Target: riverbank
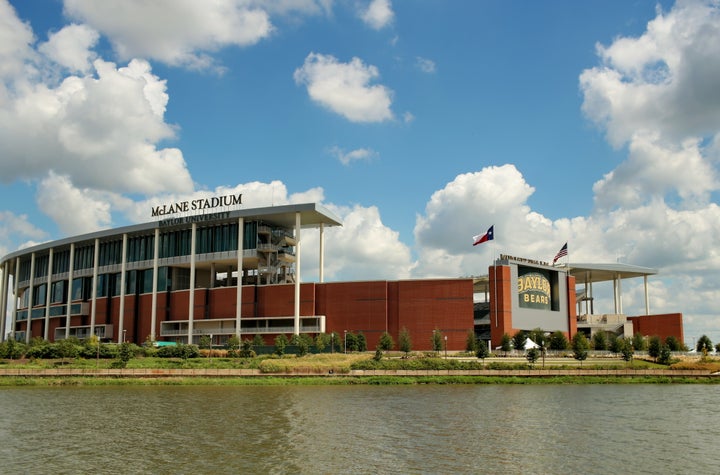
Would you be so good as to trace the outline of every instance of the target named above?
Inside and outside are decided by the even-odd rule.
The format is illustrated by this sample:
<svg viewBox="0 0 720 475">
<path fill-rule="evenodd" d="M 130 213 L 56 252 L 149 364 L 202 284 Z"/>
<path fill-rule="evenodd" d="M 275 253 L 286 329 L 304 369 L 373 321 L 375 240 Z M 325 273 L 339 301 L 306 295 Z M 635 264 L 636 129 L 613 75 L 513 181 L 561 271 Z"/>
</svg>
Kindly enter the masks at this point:
<svg viewBox="0 0 720 475">
<path fill-rule="evenodd" d="M 641 384 L 691 383 L 720 384 L 720 373 L 703 370 L 636 369 L 590 369 L 470 370 L 351 370 L 346 373 L 301 371 L 267 374 L 255 369 L 139 369 L 135 368 L 115 369 L 82 369 L 62 368 L 52 369 L 2 368 L 0 372 L 0 387 L 19 386 L 61 386 L 140 385 L 347 385 L 364 384 L 368 385 L 391 384 Z"/>
</svg>

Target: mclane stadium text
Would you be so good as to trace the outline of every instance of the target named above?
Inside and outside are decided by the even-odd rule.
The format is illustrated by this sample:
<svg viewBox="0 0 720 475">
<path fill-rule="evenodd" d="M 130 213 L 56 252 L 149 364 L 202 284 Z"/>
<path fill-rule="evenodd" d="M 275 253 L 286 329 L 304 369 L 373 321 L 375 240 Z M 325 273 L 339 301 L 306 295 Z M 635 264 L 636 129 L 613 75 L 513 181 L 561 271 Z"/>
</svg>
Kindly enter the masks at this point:
<svg viewBox="0 0 720 475">
<path fill-rule="evenodd" d="M 235 195 L 228 195 L 217 197 L 198 199 L 156 206 L 151 209 L 151 216 L 155 217 L 184 212 L 209 209 L 223 207 L 237 206 L 242 204 L 242 193 Z"/>
</svg>

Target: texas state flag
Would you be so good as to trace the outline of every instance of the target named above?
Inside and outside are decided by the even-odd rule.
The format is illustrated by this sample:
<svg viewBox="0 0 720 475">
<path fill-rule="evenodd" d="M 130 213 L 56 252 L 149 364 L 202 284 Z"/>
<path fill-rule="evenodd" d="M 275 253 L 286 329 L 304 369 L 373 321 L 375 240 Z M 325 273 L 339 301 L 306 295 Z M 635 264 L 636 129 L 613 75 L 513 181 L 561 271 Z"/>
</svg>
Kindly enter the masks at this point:
<svg viewBox="0 0 720 475">
<path fill-rule="evenodd" d="M 489 241 L 494 239 L 494 225 L 489 228 L 485 234 L 473 236 L 473 246 Z"/>
</svg>

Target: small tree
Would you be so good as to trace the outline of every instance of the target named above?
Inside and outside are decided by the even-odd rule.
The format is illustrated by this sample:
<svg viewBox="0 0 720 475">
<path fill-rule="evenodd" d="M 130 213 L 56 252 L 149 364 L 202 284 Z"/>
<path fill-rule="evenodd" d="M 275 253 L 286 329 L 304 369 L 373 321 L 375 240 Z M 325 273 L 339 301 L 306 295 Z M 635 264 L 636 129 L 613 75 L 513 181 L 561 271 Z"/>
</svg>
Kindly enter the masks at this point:
<svg viewBox="0 0 720 475">
<path fill-rule="evenodd" d="M 79 350 L 77 346 L 72 339 L 61 339 L 57 344 L 59 353 L 61 357 L 61 362 L 64 366 L 66 358 L 74 358 L 78 356 Z"/>
<path fill-rule="evenodd" d="M 620 352 L 622 355 L 624 361 L 628 362 L 632 362 L 634 351 L 631 341 L 623 338 L 624 339 L 618 339 L 620 347 Z"/>
<path fill-rule="evenodd" d="M 713 351 L 713 347 L 712 343 L 710 339 L 707 335 L 702 335 L 698 340 L 696 347 L 696 351 L 705 355 L 708 353 Z"/>
<path fill-rule="evenodd" d="M 719 343 L 715 345 L 715 349 L 716 353 L 719 353 L 720 355 L 720 343 Z"/>
<path fill-rule="evenodd" d="M 539 358 L 540 354 L 540 352 L 537 348 L 533 347 L 534 348 L 531 348 L 527 351 L 526 356 L 527 360 L 529 361 L 531 365 L 534 365 Z"/>
<path fill-rule="evenodd" d="M 412 350 L 412 343 L 410 334 L 406 327 L 402 327 L 399 334 L 399 348 L 403 353 L 404 351 L 406 358 Z"/>
<path fill-rule="evenodd" d="M 574 358 L 580 362 L 582 367 L 582 362 L 587 359 L 589 347 L 589 342 L 585 336 L 583 332 L 577 332 L 572 339 L 572 347 Z"/>
<path fill-rule="evenodd" d="M 567 350 L 569 346 L 569 343 L 567 338 L 563 332 L 558 330 L 558 331 L 553 332 L 549 339 L 549 349 L 559 351 Z"/>
<path fill-rule="evenodd" d="M 133 344 L 129 342 L 124 342 L 119 345 L 118 354 L 118 366 L 122 368 L 126 367 L 128 362 L 133 358 L 134 354 Z"/>
<path fill-rule="evenodd" d="M 383 354 L 382 350 L 381 350 L 380 346 L 378 346 L 373 357 L 374 360 L 377 361 L 381 361 Z"/>
<path fill-rule="evenodd" d="M 476 353 L 478 346 L 478 342 L 473 329 L 469 329 L 467 334 L 466 341 L 466 351 L 471 354 Z"/>
<path fill-rule="evenodd" d="M 488 346 L 484 341 L 480 341 L 477 346 L 476 349 L 476 356 L 483 361 L 483 368 L 484 366 L 484 361 L 489 355 L 489 351 Z"/>
<path fill-rule="evenodd" d="M 442 349 L 442 341 L 443 343 L 442 335 L 441 331 L 439 329 L 435 329 L 432 333 L 431 342 L 433 351 L 437 354 L 438 353 L 443 350 Z"/>
<path fill-rule="evenodd" d="M 519 330 L 512 338 L 512 346 L 517 350 L 523 350 L 527 338 L 527 334 L 524 330 Z M 502 347 L 502 341 L 500 346 Z"/>
<path fill-rule="evenodd" d="M 668 345 L 664 344 L 661 344 L 659 352 L 659 357 L 657 358 L 657 362 L 661 364 L 666 364 L 664 365 L 670 364 L 671 360 L 671 356 L 672 354 Z"/>
<path fill-rule="evenodd" d="M 355 334 L 351 332 L 347 332 L 346 334 L 345 332 L 345 349 L 350 352 L 357 351 L 358 349 L 357 339 Z"/>
<path fill-rule="evenodd" d="M 226 347 L 230 356 L 237 356 L 240 346 L 240 338 L 236 335 L 232 335 L 227 339 L 226 343 Z"/>
<path fill-rule="evenodd" d="M 262 347 L 266 346 L 266 343 L 262 335 L 258 333 L 256 333 L 253 338 L 252 343 L 254 348 Z"/>
<path fill-rule="evenodd" d="M 240 357 L 247 358 L 252 358 L 256 356 L 254 349 L 253 351 L 254 346 L 252 341 L 248 339 L 244 339 L 241 344 L 241 348 L 238 354 Z"/>
<path fill-rule="evenodd" d="M 675 336 L 671 335 L 666 338 L 665 343 L 667 344 L 671 351 L 686 351 L 685 349 L 685 345 L 680 342 Z"/>
<path fill-rule="evenodd" d="M 592 343 L 594 350 L 599 351 L 606 351 L 608 348 L 608 339 L 606 333 L 603 331 L 599 331 L 592 336 Z"/>
<path fill-rule="evenodd" d="M 359 332 L 357 336 L 356 337 L 356 345 L 357 351 L 362 352 L 368 351 L 367 350 L 367 341 L 365 336 L 363 332 Z"/>
<path fill-rule="evenodd" d="M 307 355 L 309 351 L 312 341 L 308 334 L 301 334 L 299 335 L 293 335 L 292 340 L 292 344 L 297 345 L 297 356 L 300 357 Z"/>
<path fill-rule="evenodd" d="M 315 338 L 314 343 L 315 341 L 315 346 L 318 352 L 322 353 L 327 346 L 330 342 L 330 336 L 326 333 L 318 333 Z"/>
<path fill-rule="evenodd" d="M 391 335 L 385 330 L 380 337 L 378 347 L 383 351 L 389 351 L 393 349 L 395 344 Z"/>
<path fill-rule="evenodd" d="M 507 353 L 512 349 L 510 336 L 506 333 L 502 333 L 504 334 L 501 336 L 500 347 L 501 351 L 503 351 L 505 356 L 507 356 Z"/>
<path fill-rule="evenodd" d="M 200 337 L 199 344 L 200 348 L 206 348 L 209 350 L 208 353 L 208 357 L 210 356 L 211 348 L 211 339 L 209 335 L 203 335 Z"/>
<path fill-rule="evenodd" d="M 616 353 L 616 354 L 621 352 L 621 345 L 622 341 L 618 338 L 616 334 L 612 333 L 610 333 L 608 337 L 608 348 L 611 352 Z"/>
<path fill-rule="evenodd" d="M 633 335 L 632 342 L 633 347 L 635 351 L 645 351 L 646 349 L 646 342 L 644 336 L 640 333 L 638 332 Z"/>
<path fill-rule="evenodd" d="M 648 352 L 648 356 L 654 359 L 656 363 L 660 355 L 662 345 L 663 346 L 667 347 L 669 351 L 669 347 L 661 342 L 661 340 L 658 335 L 654 335 L 649 337 L 647 350 Z"/>
<path fill-rule="evenodd" d="M 275 347 L 275 353 L 279 356 L 283 356 L 286 348 L 289 342 L 288 337 L 284 334 L 280 334 L 276 336 L 274 341 Z"/>
</svg>

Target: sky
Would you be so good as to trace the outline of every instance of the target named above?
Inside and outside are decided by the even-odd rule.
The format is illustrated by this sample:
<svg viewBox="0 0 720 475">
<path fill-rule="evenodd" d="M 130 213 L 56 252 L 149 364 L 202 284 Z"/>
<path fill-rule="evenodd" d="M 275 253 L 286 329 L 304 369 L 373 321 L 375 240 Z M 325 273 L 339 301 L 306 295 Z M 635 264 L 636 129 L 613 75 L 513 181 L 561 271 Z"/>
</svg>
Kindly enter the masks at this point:
<svg viewBox="0 0 720 475">
<path fill-rule="evenodd" d="M 566 241 L 569 253 L 559 262 L 632 264 L 659 270 L 649 281 L 650 313 L 683 313 L 686 344 L 704 334 L 720 343 L 720 176 L 720 2 L 716 0 L 643 1 L 403 0 L 103 0 L 0 0 L 0 256 L 36 243 L 150 220 L 153 205 L 241 192 L 245 208 L 317 201 L 341 218 L 344 226 L 326 230 L 325 281 L 481 276 L 499 253 L 549 262 Z M 629 279 L 622 283 L 624 313 L 631 315 L 645 313 L 643 279 Z M 317 232 L 303 232 L 302 280 L 318 279 Z M 595 312 L 614 313 L 610 285 L 595 287 Z M 473 247 L 472 238 L 494 225 L 495 240 Z"/>
</svg>

